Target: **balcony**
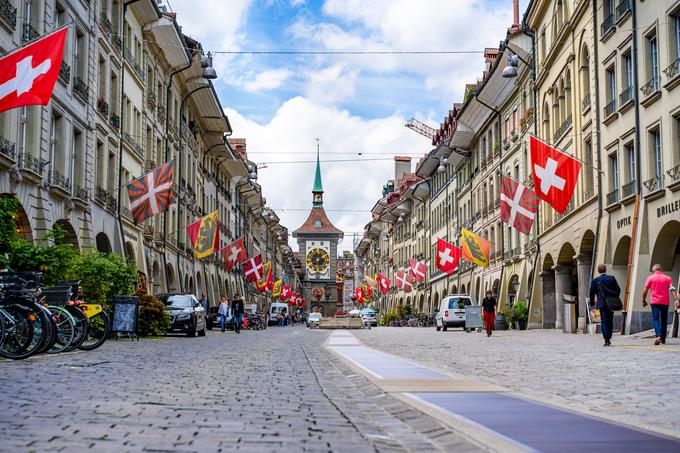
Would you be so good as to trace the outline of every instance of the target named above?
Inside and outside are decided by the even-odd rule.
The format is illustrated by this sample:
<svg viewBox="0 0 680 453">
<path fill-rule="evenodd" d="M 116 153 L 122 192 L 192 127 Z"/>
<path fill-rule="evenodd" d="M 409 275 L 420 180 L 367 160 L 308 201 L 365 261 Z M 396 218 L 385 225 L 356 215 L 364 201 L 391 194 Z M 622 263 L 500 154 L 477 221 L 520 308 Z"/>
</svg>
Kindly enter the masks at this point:
<svg viewBox="0 0 680 453">
<path fill-rule="evenodd" d="M 604 108 L 604 115 L 605 119 L 609 117 L 615 113 L 617 108 L 617 104 L 616 99 L 613 99 L 607 103 Z"/>
<path fill-rule="evenodd" d="M 133 69 L 136 74 L 143 83 L 145 78 L 144 73 L 141 68 L 135 56 L 131 52 L 128 48 L 124 48 L 123 51 L 125 59 L 128 63 Z"/>
<path fill-rule="evenodd" d="M 0 136 L 0 154 L 14 161 L 16 154 L 16 145 L 4 137 Z"/>
<path fill-rule="evenodd" d="M 131 147 L 140 158 L 144 158 L 144 151 L 142 147 L 134 141 L 134 139 L 127 132 L 123 132 L 123 141 Z"/>
<path fill-rule="evenodd" d="M 74 94 L 76 94 L 83 102 L 87 103 L 89 99 L 89 90 L 87 84 L 79 77 L 75 77 L 74 81 L 73 90 Z"/>
<path fill-rule="evenodd" d="M 603 21 L 601 25 L 601 35 L 603 39 L 609 32 L 614 30 L 613 29 L 615 24 L 615 18 L 613 14 L 609 14 Z"/>
<path fill-rule="evenodd" d="M 615 190 L 607 194 L 606 199 L 606 206 L 611 205 L 618 202 L 620 197 L 619 193 L 619 189 L 615 189 Z"/>
<path fill-rule="evenodd" d="M 55 187 L 62 190 L 70 195 L 71 189 L 71 184 L 70 179 L 57 170 L 53 170 L 50 175 L 49 181 L 50 187 Z"/>
<path fill-rule="evenodd" d="M 665 88 L 670 89 L 680 83 L 680 77 L 678 77 L 680 74 L 680 57 L 672 63 L 663 71 L 666 76 L 668 81 Z"/>
<path fill-rule="evenodd" d="M 123 216 L 128 219 L 132 220 L 132 214 L 131 210 L 127 207 L 121 207 L 120 209 L 122 216 Z"/>
<path fill-rule="evenodd" d="M 0 19 L 5 26 L 11 31 L 14 31 L 16 27 L 17 11 L 16 7 L 13 6 L 9 0 L 0 0 Z"/>
<path fill-rule="evenodd" d="M 521 249 L 520 247 L 517 247 L 513 248 L 511 253 L 513 258 L 519 257 L 521 254 Z"/>
<path fill-rule="evenodd" d="M 154 160 L 146 160 L 145 165 L 145 169 L 148 170 L 154 170 L 157 166 Z"/>
<path fill-rule="evenodd" d="M 641 102 L 642 105 L 646 107 L 652 103 L 661 96 L 660 87 L 660 79 L 658 76 L 654 76 L 644 85 L 640 89 L 641 93 L 643 94 L 644 98 Z"/>
<path fill-rule="evenodd" d="M 115 114 L 111 114 L 109 117 L 109 123 L 114 129 L 118 130 L 120 126 L 120 118 L 119 116 Z"/>
<path fill-rule="evenodd" d="M 164 124 L 166 120 L 166 116 L 165 111 L 160 104 L 159 106 L 158 104 L 157 112 L 158 120 L 163 124 Z"/>
<path fill-rule="evenodd" d="M 632 101 L 633 99 L 633 90 L 632 86 L 629 86 L 622 91 L 619 98 L 619 105 L 623 108 L 625 104 Z"/>
<path fill-rule="evenodd" d="M 68 84 L 70 80 L 70 73 L 71 73 L 69 65 L 62 61 L 60 68 L 59 73 L 58 79 L 65 85 L 69 85 Z"/>
<path fill-rule="evenodd" d="M 680 182 L 680 165 L 676 165 L 669 170 L 667 172 L 670 178 L 669 185 L 672 185 L 676 183 Z"/>
<path fill-rule="evenodd" d="M 105 12 L 102 11 L 100 15 L 100 20 L 99 22 L 103 29 L 110 35 L 113 31 L 113 27 L 111 22 L 107 16 Z"/>
<path fill-rule="evenodd" d="M 27 23 L 24 23 L 22 27 L 22 41 L 23 43 L 27 43 L 36 39 L 40 36 L 40 35 L 36 29 L 31 25 Z"/>
<path fill-rule="evenodd" d="M 582 111 L 584 112 L 588 110 L 590 108 L 591 104 L 591 97 L 590 93 L 587 93 L 582 100 Z"/>
<path fill-rule="evenodd" d="M 154 110 L 155 112 L 156 110 L 157 104 L 156 97 L 154 93 L 148 93 L 146 97 L 147 102 L 147 106 L 151 111 L 153 115 Z"/>
<path fill-rule="evenodd" d="M 622 20 L 620 19 L 626 15 L 626 13 L 630 12 L 632 8 L 631 5 L 631 0 L 621 0 L 616 8 L 616 15 L 617 21 Z"/>
<path fill-rule="evenodd" d="M 95 189 L 94 196 L 94 200 L 99 203 L 103 206 L 105 207 L 106 205 L 107 193 L 102 187 L 98 186 Z"/>
<path fill-rule="evenodd" d="M 118 50 L 118 52 L 121 52 L 123 47 L 122 42 L 122 38 L 119 36 L 121 35 L 113 34 L 111 36 L 111 40 L 114 46 L 114 48 Z"/>
<path fill-rule="evenodd" d="M 557 142 L 565 133 L 571 126 L 572 124 L 572 115 L 570 114 L 555 132 L 554 135 L 554 141 Z"/>
<path fill-rule="evenodd" d="M 118 203 L 113 193 L 107 193 L 106 198 L 106 209 L 113 213 L 117 212 L 118 207 Z"/>
<path fill-rule="evenodd" d="M 99 113 L 100 113 L 106 118 L 110 117 L 109 116 L 109 106 L 107 102 L 102 98 L 98 98 L 96 108 Z"/>
<path fill-rule="evenodd" d="M 621 191 L 621 195 L 622 199 L 624 199 L 633 195 L 636 193 L 636 185 L 637 181 L 634 179 L 629 182 L 623 185 Z"/>
<path fill-rule="evenodd" d="M 646 188 L 645 195 L 648 195 L 660 191 L 664 189 L 664 176 L 665 175 L 661 174 L 643 182 L 643 186 Z"/>
<path fill-rule="evenodd" d="M 74 189 L 73 197 L 86 203 L 89 199 L 89 191 L 87 188 L 80 186 L 76 186 L 75 191 Z"/>
</svg>

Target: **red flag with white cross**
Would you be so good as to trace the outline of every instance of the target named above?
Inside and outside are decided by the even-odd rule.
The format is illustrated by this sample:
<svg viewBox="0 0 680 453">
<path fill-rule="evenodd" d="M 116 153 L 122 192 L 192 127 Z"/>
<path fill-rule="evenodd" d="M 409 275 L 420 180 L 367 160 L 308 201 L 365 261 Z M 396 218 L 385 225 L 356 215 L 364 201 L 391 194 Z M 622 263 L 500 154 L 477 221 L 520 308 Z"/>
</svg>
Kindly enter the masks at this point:
<svg viewBox="0 0 680 453">
<path fill-rule="evenodd" d="M 394 285 L 406 292 L 410 292 L 413 288 L 413 277 L 403 270 L 399 269 L 396 273 L 395 278 L 396 281 Z"/>
<path fill-rule="evenodd" d="M 565 153 L 561 152 L 531 135 L 530 142 L 531 166 L 537 196 L 549 204 L 560 213 L 565 212 L 573 196 L 581 167 L 581 162 Z"/>
<path fill-rule="evenodd" d="M 241 238 L 233 242 L 222 249 L 221 253 L 225 261 L 226 265 L 228 271 L 231 271 L 235 265 L 239 264 L 247 258 L 244 242 L 244 238 L 242 236 Z"/>
<path fill-rule="evenodd" d="M 411 274 L 419 283 L 423 282 L 425 278 L 427 270 L 427 266 L 423 263 L 422 263 L 412 258 L 409 261 L 410 266 L 409 270 Z"/>
<path fill-rule="evenodd" d="M 535 218 L 539 201 L 534 190 L 514 180 L 507 176 L 503 176 L 501 182 L 500 205 L 500 217 L 504 221 L 525 234 L 529 234 Z"/>
<path fill-rule="evenodd" d="M 391 280 L 385 276 L 378 272 L 377 276 L 377 280 L 379 288 L 382 294 L 388 294 L 391 283 Z"/>
<path fill-rule="evenodd" d="M 47 105 L 51 98 L 55 83 L 58 77 L 63 57 L 65 41 L 68 29 L 64 27 L 24 47 L 18 49 L 0 59 L 0 112 L 19 107 L 31 105 Z"/>
<path fill-rule="evenodd" d="M 455 270 L 461 255 L 461 249 L 452 244 L 438 238 L 437 246 L 436 263 L 438 269 L 447 274 L 452 274 Z"/>
<path fill-rule="evenodd" d="M 261 255 L 258 255 L 249 259 L 243 263 L 243 268 L 246 278 L 250 282 L 256 282 L 263 278 L 263 265 Z"/>
<path fill-rule="evenodd" d="M 280 300 L 285 301 L 286 301 L 290 298 L 291 294 L 291 289 L 289 285 L 284 285 L 281 290 L 281 292 L 279 296 Z"/>
</svg>

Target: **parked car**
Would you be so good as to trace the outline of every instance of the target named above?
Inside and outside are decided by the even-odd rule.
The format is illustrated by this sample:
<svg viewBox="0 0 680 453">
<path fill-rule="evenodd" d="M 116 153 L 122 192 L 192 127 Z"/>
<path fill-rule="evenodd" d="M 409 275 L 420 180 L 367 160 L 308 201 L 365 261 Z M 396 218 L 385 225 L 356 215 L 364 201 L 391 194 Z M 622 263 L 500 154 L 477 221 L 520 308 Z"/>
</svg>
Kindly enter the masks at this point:
<svg viewBox="0 0 680 453">
<path fill-rule="evenodd" d="M 205 336 L 207 324 L 206 317 L 206 312 L 194 295 L 170 294 L 164 294 L 157 297 L 165 304 L 165 311 L 170 315 L 172 324 L 170 332 L 185 332 L 187 336 L 194 337 L 197 332 L 199 336 Z"/>
<path fill-rule="evenodd" d="M 310 313 L 307 318 L 306 325 L 307 323 L 307 327 L 312 328 L 318 328 L 319 326 L 319 322 L 321 318 L 321 313 Z"/>
<path fill-rule="evenodd" d="M 465 307 L 473 304 L 471 297 L 467 295 L 453 295 L 443 298 L 435 316 L 435 324 L 437 332 L 441 330 L 446 331 L 448 327 L 460 327 L 465 328 Z"/>
<path fill-rule="evenodd" d="M 366 308 L 361 311 L 361 316 L 363 324 L 365 325 L 378 326 L 378 321 L 377 316 L 378 312 L 375 310 L 370 308 Z"/>
</svg>

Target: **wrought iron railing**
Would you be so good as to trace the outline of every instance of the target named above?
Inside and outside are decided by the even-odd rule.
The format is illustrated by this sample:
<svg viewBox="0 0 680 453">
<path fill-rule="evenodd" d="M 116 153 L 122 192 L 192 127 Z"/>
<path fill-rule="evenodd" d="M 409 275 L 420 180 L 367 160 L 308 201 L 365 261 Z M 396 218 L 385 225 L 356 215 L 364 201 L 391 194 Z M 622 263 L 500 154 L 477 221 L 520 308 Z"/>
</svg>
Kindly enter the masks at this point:
<svg viewBox="0 0 680 453">
<path fill-rule="evenodd" d="M 591 103 L 591 97 L 590 93 L 587 93 L 582 100 L 582 110 L 586 111 L 585 110 L 590 107 Z"/>
<path fill-rule="evenodd" d="M 128 132 L 123 132 L 123 141 L 129 145 L 140 157 L 144 157 L 144 151 L 142 147 L 138 144 L 136 142 L 130 135 Z"/>
<path fill-rule="evenodd" d="M 165 111 L 161 105 L 158 105 L 157 112 L 158 118 L 161 123 L 165 123 L 166 119 L 166 115 Z"/>
<path fill-rule="evenodd" d="M 21 153 L 19 156 L 19 168 L 29 170 L 42 176 L 44 168 L 47 164 L 47 161 L 36 157 L 28 153 Z"/>
<path fill-rule="evenodd" d="M 66 85 L 69 83 L 70 79 L 71 68 L 68 64 L 62 61 L 59 72 L 59 80 Z"/>
<path fill-rule="evenodd" d="M 619 102 L 621 106 L 622 106 L 633 99 L 633 90 L 632 86 L 629 86 L 622 91 L 619 98 Z"/>
<path fill-rule="evenodd" d="M 582 200 L 582 202 L 585 202 L 592 198 L 594 194 L 594 188 L 591 181 L 590 186 L 583 189 Z"/>
<path fill-rule="evenodd" d="M 664 188 L 664 175 L 660 174 L 650 179 L 646 180 L 643 184 L 647 190 L 647 193 L 651 193 Z"/>
<path fill-rule="evenodd" d="M 0 136 L 0 153 L 14 160 L 16 155 L 16 144 L 10 141 L 4 137 Z"/>
<path fill-rule="evenodd" d="M 619 201 L 619 190 L 618 188 L 607 194 L 606 199 L 607 206 L 615 203 Z"/>
<path fill-rule="evenodd" d="M 152 112 L 156 110 L 157 104 L 157 102 L 155 94 L 151 92 L 147 94 L 146 98 L 148 107 Z"/>
<path fill-rule="evenodd" d="M 113 212 L 117 211 L 118 206 L 118 202 L 114 195 L 112 193 L 108 193 L 106 197 L 106 207 L 109 211 Z"/>
<path fill-rule="evenodd" d="M 75 77 L 74 82 L 73 89 L 74 93 L 80 97 L 83 101 L 87 102 L 89 99 L 89 90 L 87 85 L 84 80 L 79 77 Z"/>
<path fill-rule="evenodd" d="M 8 25 L 10 29 L 14 30 L 16 27 L 17 13 L 17 9 L 13 6 L 9 0 L 0 0 L 0 18 Z"/>
<path fill-rule="evenodd" d="M 33 40 L 38 38 L 40 35 L 36 29 L 30 24 L 28 23 L 24 23 L 22 27 L 22 43 L 26 43 Z"/>
<path fill-rule="evenodd" d="M 111 22 L 104 11 L 102 11 L 100 15 L 100 23 L 107 33 L 110 34 L 113 32 L 113 27 Z"/>
<path fill-rule="evenodd" d="M 513 257 L 517 257 L 521 255 L 521 249 L 519 246 L 512 249 L 512 255 Z"/>
<path fill-rule="evenodd" d="M 114 129 L 118 129 L 120 126 L 120 118 L 119 116 L 115 114 L 111 114 L 109 117 L 109 123 Z"/>
<path fill-rule="evenodd" d="M 616 9 L 617 19 L 618 20 L 628 12 L 631 11 L 631 1 L 629 0 L 620 0 L 620 1 Z"/>
<path fill-rule="evenodd" d="M 659 78 L 658 76 L 654 76 L 654 77 L 641 87 L 640 90 L 645 97 L 649 96 L 659 91 Z"/>
<path fill-rule="evenodd" d="M 554 141 L 557 141 L 569 128 L 572 124 L 572 115 L 570 114 L 555 132 L 554 137 Z"/>
<path fill-rule="evenodd" d="M 680 165 L 677 165 L 668 170 L 667 173 L 671 179 L 671 183 L 674 183 L 680 181 Z"/>
<path fill-rule="evenodd" d="M 615 113 L 617 107 L 617 103 L 616 99 L 613 99 L 605 105 L 604 109 L 604 113 L 605 119 L 614 113 Z"/>
<path fill-rule="evenodd" d="M 99 186 L 95 186 L 94 196 L 94 200 L 101 204 L 105 206 L 106 204 L 107 193 L 106 190 Z"/>
<path fill-rule="evenodd" d="M 111 37 L 112 42 L 115 48 L 120 52 L 122 51 L 123 44 L 122 43 L 122 39 L 119 35 L 115 34 L 112 34 Z"/>
<path fill-rule="evenodd" d="M 141 68 L 136 58 L 128 48 L 124 48 L 123 52 L 125 60 L 127 61 L 134 70 L 137 75 L 140 79 L 140 80 L 144 81 L 144 73 Z"/>
<path fill-rule="evenodd" d="M 674 77 L 680 73 L 680 58 L 678 58 L 670 65 L 663 71 L 669 80 L 674 78 Z"/>
<path fill-rule="evenodd" d="M 156 168 L 156 164 L 154 160 L 146 160 L 145 165 L 145 169 L 148 170 L 152 170 Z"/>
<path fill-rule="evenodd" d="M 76 186 L 76 188 L 74 192 L 73 197 L 84 201 L 88 201 L 89 199 L 89 190 L 86 188 L 82 186 Z"/>
<path fill-rule="evenodd" d="M 57 170 L 52 170 L 50 177 L 49 182 L 51 186 L 55 186 L 65 191 L 70 192 L 71 188 L 71 184 L 70 179 Z"/>
<path fill-rule="evenodd" d="M 109 106 L 107 102 L 102 98 L 97 99 L 97 111 L 103 115 L 104 117 L 108 117 L 109 110 Z"/>
<path fill-rule="evenodd" d="M 621 189 L 621 197 L 624 198 L 628 197 L 634 194 L 635 194 L 637 181 L 634 179 L 629 182 L 623 185 Z"/>
<path fill-rule="evenodd" d="M 608 15 L 603 21 L 601 25 L 601 33 L 603 36 L 613 28 L 615 23 L 615 18 L 613 14 Z"/>
</svg>

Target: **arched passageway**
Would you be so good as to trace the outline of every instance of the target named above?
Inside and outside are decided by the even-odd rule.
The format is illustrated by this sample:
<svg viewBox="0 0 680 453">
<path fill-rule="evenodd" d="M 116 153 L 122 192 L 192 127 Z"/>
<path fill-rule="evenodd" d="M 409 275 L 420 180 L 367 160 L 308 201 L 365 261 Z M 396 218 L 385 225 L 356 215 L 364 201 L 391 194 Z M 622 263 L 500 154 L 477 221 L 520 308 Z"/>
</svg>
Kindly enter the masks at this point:
<svg viewBox="0 0 680 453">
<path fill-rule="evenodd" d="M 111 253 L 112 251 L 111 243 L 106 233 L 102 232 L 97 234 L 95 238 L 96 247 L 99 252 L 104 253 Z"/>
</svg>

